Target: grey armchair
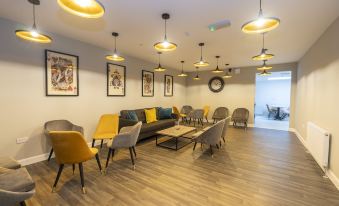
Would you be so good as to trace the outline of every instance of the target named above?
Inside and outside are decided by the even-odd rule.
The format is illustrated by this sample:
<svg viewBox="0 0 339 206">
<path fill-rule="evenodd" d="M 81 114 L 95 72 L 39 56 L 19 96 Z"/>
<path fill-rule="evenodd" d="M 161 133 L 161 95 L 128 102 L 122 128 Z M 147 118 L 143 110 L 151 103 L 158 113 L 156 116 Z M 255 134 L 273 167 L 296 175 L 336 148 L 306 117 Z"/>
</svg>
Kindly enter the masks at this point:
<svg viewBox="0 0 339 206">
<path fill-rule="evenodd" d="M 192 112 L 193 110 L 192 106 L 186 105 L 184 105 L 181 110 L 180 113 L 182 114 L 186 114 L 187 116 L 190 112 L 191 114 L 191 110 Z"/>
<path fill-rule="evenodd" d="M 204 110 L 202 109 L 196 109 L 192 111 L 188 114 L 189 122 L 190 125 L 192 119 L 193 119 L 194 127 L 195 125 L 196 119 L 199 125 L 199 123 L 203 126 Z"/>
<path fill-rule="evenodd" d="M 224 107 L 218 107 L 214 112 L 212 117 L 213 121 L 213 123 L 215 123 L 220 120 L 227 118 L 229 116 L 229 112 L 228 108 Z"/>
<path fill-rule="evenodd" d="M 107 143 L 107 145 L 109 149 L 106 164 L 106 169 L 107 169 L 110 157 L 112 156 L 112 158 L 113 158 L 115 150 L 117 149 L 124 148 L 129 148 L 130 155 L 133 167 L 134 170 L 135 168 L 135 164 L 133 154 L 134 153 L 135 158 L 137 155 L 135 150 L 135 146 L 141 129 L 142 123 L 140 120 L 138 123 L 133 126 L 130 126 L 121 128 L 119 134 L 117 135 L 111 140 Z"/>
<path fill-rule="evenodd" d="M 197 143 L 201 143 L 201 145 L 205 144 L 209 145 L 210 149 L 211 156 L 213 156 L 213 151 L 212 147 L 215 146 L 218 148 L 219 148 L 220 141 L 225 123 L 225 120 L 221 120 L 207 129 L 206 130 L 202 130 L 198 132 L 193 135 L 193 140 L 192 140 L 194 143 L 193 151 L 195 150 L 196 146 Z"/>
<path fill-rule="evenodd" d="M 231 117 L 227 117 L 224 121 L 225 121 L 224 127 L 223 128 L 221 137 L 224 142 L 225 144 L 226 142 L 226 136 L 228 131 L 228 127 L 231 119 Z M 221 144 L 221 141 L 220 142 Z"/>
<path fill-rule="evenodd" d="M 235 109 L 232 115 L 233 126 L 235 127 L 239 127 L 239 124 L 242 124 L 246 131 L 247 127 L 247 123 L 249 116 L 249 110 L 245 108 L 238 108 L 236 109 Z"/>
<path fill-rule="evenodd" d="M 82 127 L 74 124 L 67 120 L 53 120 L 45 123 L 44 128 L 44 132 L 46 137 L 49 137 L 49 132 L 52 131 L 77 131 L 84 135 L 84 131 Z M 52 147 L 49 155 L 48 160 L 49 162 L 53 153 L 53 149 Z"/>
</svg>

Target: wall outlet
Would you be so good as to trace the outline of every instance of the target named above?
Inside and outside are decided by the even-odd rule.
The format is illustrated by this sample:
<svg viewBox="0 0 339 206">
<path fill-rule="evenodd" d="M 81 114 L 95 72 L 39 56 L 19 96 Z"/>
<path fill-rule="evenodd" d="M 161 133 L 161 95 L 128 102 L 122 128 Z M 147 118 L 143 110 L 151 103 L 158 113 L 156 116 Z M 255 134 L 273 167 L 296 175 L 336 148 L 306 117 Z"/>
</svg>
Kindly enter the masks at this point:
<svg viewBox="0 0 339 206">
<path fill-rule="evenodd" d="M 28 138 L 29 137 L 20 137 L 22 138 L 17 138 L 16 141 L 17 144 L 21 144 L 27 142 Z"/>
</svg>

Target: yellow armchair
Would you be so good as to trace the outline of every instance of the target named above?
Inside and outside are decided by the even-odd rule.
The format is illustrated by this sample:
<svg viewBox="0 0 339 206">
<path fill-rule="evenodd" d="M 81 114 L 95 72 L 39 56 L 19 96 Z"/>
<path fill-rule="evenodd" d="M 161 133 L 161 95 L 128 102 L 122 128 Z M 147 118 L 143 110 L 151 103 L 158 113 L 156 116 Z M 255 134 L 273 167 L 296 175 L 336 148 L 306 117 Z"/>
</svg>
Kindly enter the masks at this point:
<svg viewBox="0 0 339 206">
<path fill-rule="evenodd" d="M 101 140 L 101 144 L 100 148 L 102 148 L 103 142 L 106 139 L 112 139 L 118 134 L 119 124 L 119 118 L 118 114 L 105 114 L 101 116 L 95 132 L 93 136 L 92 146 L 93 148 L 96 140 Z"/>
<path fill-rule="evenodd" d="M 208 124 L 208 116 L 210 108 L 210 106 L 206 106 L 208 105 L 204 106 L 203 111 L 204 109 L 204 117 L 206 120 Z"/>
<path fill-rule="evenodd" d="M 49 131 L 49 135 L 51 138 L 52 145 L 55 153 L 56 161 L 59 165 L 59 170 L 55 182 L 53 186 L 52 192 L 54 192 L 61 174 L 63 170 L 65 164 L 72 164 L 74 169 L 74 164 L 78 164 L 80 173 L 82 189 L 83 193 L 86 193 L 84 183 L 83 167 L 82 163 L 91 159 L 95 156 L 97 161 L 98 167 L 102 173 L 102 170 L 97 148 L 89 148 L 83 136 L 80 132 L 74 131 Z"/>
<path fill-rule="evenodd" d="M 182 122 L 186 122 L 185 121 L 187 122 L 187 115 L 179 112 L 178 108 L 174 106 L 173 106 L 172 110 L 173 114 L 175 114 L 178 118 L 178 119 L 182 118 Z"/>
</svg>

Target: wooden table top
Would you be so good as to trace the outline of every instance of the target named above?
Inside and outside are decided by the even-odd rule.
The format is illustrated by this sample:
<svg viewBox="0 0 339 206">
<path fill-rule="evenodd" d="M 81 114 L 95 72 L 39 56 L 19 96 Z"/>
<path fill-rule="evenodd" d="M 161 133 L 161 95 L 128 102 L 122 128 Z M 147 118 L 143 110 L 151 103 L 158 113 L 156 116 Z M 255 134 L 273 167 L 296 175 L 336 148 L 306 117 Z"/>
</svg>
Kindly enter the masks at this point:
<svg viewBox="0 0 339 206">
<path fill-rule="evenodd" d="M 175 137 L 177 138 L 194 131 L 197 129 L 194 127 L 190 127 L 181 125 L 177 125 L 163 130 L 158 131 L 157 134 L 164 135 L 168 136 Z"/>
</svg>

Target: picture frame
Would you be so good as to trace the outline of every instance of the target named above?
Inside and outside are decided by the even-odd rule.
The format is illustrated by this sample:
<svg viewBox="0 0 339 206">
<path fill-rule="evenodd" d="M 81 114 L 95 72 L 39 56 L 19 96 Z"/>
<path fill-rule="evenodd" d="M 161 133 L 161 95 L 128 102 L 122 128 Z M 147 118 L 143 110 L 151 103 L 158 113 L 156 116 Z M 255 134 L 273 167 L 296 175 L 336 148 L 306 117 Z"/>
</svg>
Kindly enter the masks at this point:
<svg viewBox="0 0 339 206">
<path fill-rule="evenodd" d="M 60 52 L 49 50 L 45 50 L 45 64 L 46 96 L 79 96 L 79 57 L 75 55 Z"/>
<path fill-rule="evenodd" d="M 126 94 L 126 66 L 111 63 L 107 63 L 107 96 L 125 96 Z"/>
<path fill-rule="evenodd" d="M 173 95 L 173 76 L 169 75 L 165 75 L 164 78 L 164 96 L 167 97 L 172 97 Z"/>
<path fill-rule="evenodd" d="M 153 97 L 154 95 L 154 72 L 148 71 L 146 70 L 142 70 L 142 96 L 145 97 Z"/>
</svg>

